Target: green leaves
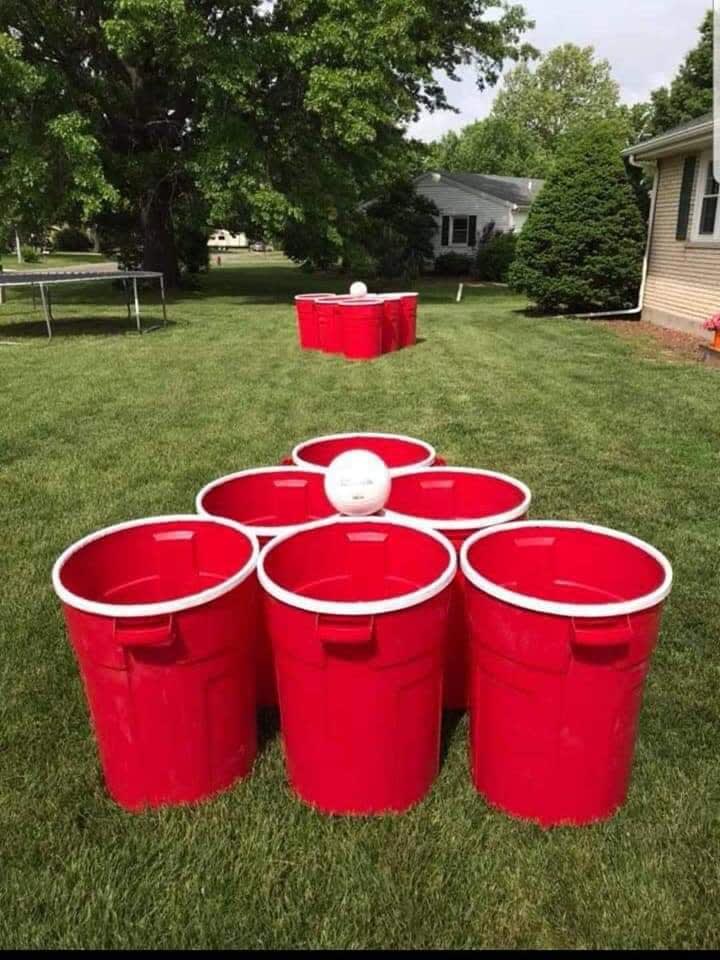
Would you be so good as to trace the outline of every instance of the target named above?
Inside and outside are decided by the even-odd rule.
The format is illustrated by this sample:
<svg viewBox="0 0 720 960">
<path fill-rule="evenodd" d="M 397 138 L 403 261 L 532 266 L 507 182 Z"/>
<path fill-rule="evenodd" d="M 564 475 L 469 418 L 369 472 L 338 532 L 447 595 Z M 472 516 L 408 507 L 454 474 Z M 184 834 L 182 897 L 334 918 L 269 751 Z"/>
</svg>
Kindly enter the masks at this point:
<svg viewBox="0 0 720 960">
<path fill-rule="evenodd" d="M 530 211 L 527 222 L 518 240 L 516 260 L 511 268 L 509 279 L 514 288 L 524 292 L 545 311 L 564 311 L 623 310 L 635 305 L 644 250 L 645 227 L 620 154 L 623 146 L 622 127 L 615 121 L 597 120 L 567 133 L 555 167 Z"/>
</svg>

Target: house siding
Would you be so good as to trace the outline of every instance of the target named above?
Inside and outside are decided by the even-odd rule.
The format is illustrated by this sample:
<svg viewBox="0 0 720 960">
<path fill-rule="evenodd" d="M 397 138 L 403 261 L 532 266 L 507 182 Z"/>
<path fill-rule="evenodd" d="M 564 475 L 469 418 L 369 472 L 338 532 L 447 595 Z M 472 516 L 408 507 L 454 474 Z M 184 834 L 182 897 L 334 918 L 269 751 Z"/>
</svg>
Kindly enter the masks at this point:
<svg viewBox="0 0 720 960">
<path fill-rule="evenodd" d="M 658 324 L 692 332 L 704 333 L 702 326 L 703 321 L 720 310 L 720 246 L 709 248 L 676 239 L 679 202 L 685 156 L 679 155 L 658 160 L 658 179 L 655 218 L 648 267 L 648 275 L 642 317 Z M 694 223 L 695 189 L 693 189 L 689 223 Z"/>
<path fill-rule="evenodd" d="M 445 247 L 441 246 L 441 219 L 442 215 L 477 216 L 477 236 L 479 240 L 485 226 L 491 221 L 495 222 L 497 229 L 507 231 L 511 229 L 511 208 L 501 201 L 496 201 L 491 198 L 473 194 L 460 188 L 456 188 L 443 180 L 437 181 L 429 174 L 416 181 L 416 189 L 418 193 L 433 201 L 439 209 L 441 216 L 436 218 L 438 228 L 433 241 L 435 256 L 450 252 L 471 254 L 477 249 L 462 245 L 450 245 Z"/>
</svg>

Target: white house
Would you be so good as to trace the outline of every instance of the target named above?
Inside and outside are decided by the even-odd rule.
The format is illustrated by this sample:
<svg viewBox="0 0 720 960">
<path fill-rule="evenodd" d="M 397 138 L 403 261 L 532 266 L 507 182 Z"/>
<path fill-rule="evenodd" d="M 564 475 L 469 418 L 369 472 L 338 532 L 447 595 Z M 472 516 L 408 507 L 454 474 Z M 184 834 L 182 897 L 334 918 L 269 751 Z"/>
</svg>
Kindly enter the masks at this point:
<svg viewBox="0 0 720 960">
<path fill-rule="evenodd" d="M 222 251 L 247 248 L 249 244 L 245 232 L 235 233 L 225 229 L 216 229 L 210 236 L 208 240 L 208 246 L 211 250 Z"/>
<path fill-rule="evenodd" d="M 417 192 L 433 201 L 439 209 L 438 228 L 434 242 L 436 256 L 451 252 L 472 255 L 476 249 L 478 239 L 487 225 L 493 221 L 496 230 L 504 232 L 520 231 L 524 225 L 531 205 L 545 182 L 537 179 L 495 176 L 472 173 L 438 171 L 421 174 L 414 181 Z"/>
</svg>

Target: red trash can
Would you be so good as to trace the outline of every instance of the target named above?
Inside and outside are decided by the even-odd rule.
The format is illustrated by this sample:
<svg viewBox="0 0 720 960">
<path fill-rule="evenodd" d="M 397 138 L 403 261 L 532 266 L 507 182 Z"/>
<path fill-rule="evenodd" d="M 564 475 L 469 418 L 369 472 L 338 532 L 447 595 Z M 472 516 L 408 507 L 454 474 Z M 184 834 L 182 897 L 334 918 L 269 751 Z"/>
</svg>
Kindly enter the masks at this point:
<svg viewBox="0 0 720 960">
<path fill-rule="evenodd" d="M 261 547 L 276 536 L 296 532 L 304 525 L 333 515 L 337 512 L 327 499 L 324 490 L 324 470 L 293 467 L 268 467 L 245 470 L 222 477 L 208 484 L 196 495 L 196 511 L 202 515 L 223 517 L 233 521 L 256 536 Z M 274 663 L 271 644 L 261 611 L 257 640 L 257 702 L 259 706 L 277 706 L 277 697 Z"/>
<path fill-rule="evenodd" d="M 375 453 L 387 464 L 392 478 L 432 464 L 436 459 L 436 451 L 429 443 L 407 436 L 370 432 L 358 432 L 329 435 L 306 440 L 295 447 L 292 452 L 292 459 L 298 466 L 327 468 L 339 454 L 352 449 L 363 449 Z"/>
<path fill-rule="evenodd" d="M 401 516 L 438 531 L 450 540 L 458 554 L 465 540 L 480 529 L 527 517 L 532 495 L 528 487 L 518 480 L 500 473 L 477 469 L 456 467 L 433 467 L 397 478 L 393 482 L 386 508 L 387 517 Z M 465 611 L 465 579 L 459 568 L 453 586 L 450 612 L 444 690 L 444 706 L 448 709 L 465 709 L 468 703 L 469 645 Z"/>
<path fill-rule="evenodd" d="M 320 348 L 324 352 L 332 354 L 343 354 L 343 341 L 341 315 L 338 309 L 337 297 L 331 300 L 317 300 L 314 305 L 318 325 Z"/>
<path fill-rule="evenodd" d="M 401 300 L 402 294 L 382 294 L 384 316 L 383 317 L 383 353 L 392 352 L 398 350 L 400 346 L 401 308 Z"/>
<path fill-rule="evenodd" d="M 220 791 L 250 772 L 256 752 L 254 648 L 257 594 L 255 571 L 258 553 L 258 541 L 227 520 L 181 515 L 137 520 L 105 528 L 75 543 L 60 556 L 52 571 L 53 586 L 62 602 L 68 633 L 81 671 L 108 791 L 127 810 L 195 802 Z"/>
<path fill-rule="evenodd" d="M 530 522 L 503 525 L 479 533 L 467 540 L 460 554 L 467 583 L 466 599 L 472 648 L 472 691 L 470 703 L 470 744 L 473 784 L 492 806 L 545 826 L 588 823 L 610 817 L 624 802 L 629 784 L 644 683 L 659 631 L 663 602 L 671 590 L 672 569 L 662 553 L 637 538 L 605 528 L 572 522 Z"/>
<path fill-rule="evenodd" d="M 417 312 L 418 294 L 411 292 L 395 294 L 399 298 L 400 306 L 399 348 L 402 348 L 416 344 L 416 334 Z"/>
<path fill-rule="evenodd" d="M 376 297 L 366 296 L 362 298 L 340 298 L 335 302 L 342 334 L 343 352 L 347 359 L 356 360 L 367 360 L 376 358 L 382 354 L 383 331 L 383 301 Z"/>
<path fill-rule="evenodd" d="M 299 342 L 303 349 L 321 349 L 319 326 L 316 311 L 316 302 L 324 300 L 331 300 L 335 299 L 335 294 L 316 294 L 311 293 L 298 295 L 294 297 L 298 327 Z"/>
<path fill-rule="evenodd" d="M 450 586 L 458 563 L 451 545 L 437 533 L 379 517 L 324 520 L 313 527 L 272 541 L 261 554 L 258 570 L 276 662 L 282 731 L 289 782 L 301 799 L 327 813 L 362 815 L 404 810 L 421 800 L 431 786 L 439 767 L 443 659 Z"/>
</svg>

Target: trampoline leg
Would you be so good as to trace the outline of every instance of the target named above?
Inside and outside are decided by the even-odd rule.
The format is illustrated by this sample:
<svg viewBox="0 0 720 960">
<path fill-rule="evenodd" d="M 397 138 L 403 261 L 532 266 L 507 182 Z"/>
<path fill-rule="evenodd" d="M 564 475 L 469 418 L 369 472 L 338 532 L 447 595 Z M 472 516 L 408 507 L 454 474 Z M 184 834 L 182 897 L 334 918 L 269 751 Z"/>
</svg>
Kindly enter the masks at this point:
<svg viewBox="0 0 720 960">
<path fill-rule="evenodd" d="M 32 307 L 33 313 L 36 309 L 36 296 L 35 285 L 31 284 L 32 303 Z"/>
<path fill-rule="evenodd" d="M 162 302 L 163 320 L 163 324 L 166 325 L 167 323 L 166 305 L 165 292 L 164 275 L 161 274 L 160 278 L 161 298 Z"/>
<path fill-rule="evenodd" d="M 127 311 L 128 319 L 130 322 L 132 319 L 131 312 L 130 299 L 129 292 L 126 279 L 123 279 L 123 285 Z"/>
<path fill-rule="evenodd" d="M 49 291 L 44 284 L 40 284 L 40 291 L 44 315 L 48 333 L 48 337 L 52 339 L 52 333 L 51 322 L 52 318 L 51 309 L 50 296 Z"/>
<path fill-rule="evenodd" d="M 133 279 L 134 304 L 135 308 L 136 322 L 138 332 L 142 333 L 141 323 L 140 318 L 140 313 L 138 293 L 137 279 Z"/>
</svg>

